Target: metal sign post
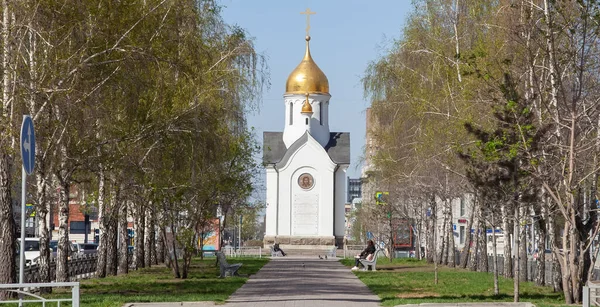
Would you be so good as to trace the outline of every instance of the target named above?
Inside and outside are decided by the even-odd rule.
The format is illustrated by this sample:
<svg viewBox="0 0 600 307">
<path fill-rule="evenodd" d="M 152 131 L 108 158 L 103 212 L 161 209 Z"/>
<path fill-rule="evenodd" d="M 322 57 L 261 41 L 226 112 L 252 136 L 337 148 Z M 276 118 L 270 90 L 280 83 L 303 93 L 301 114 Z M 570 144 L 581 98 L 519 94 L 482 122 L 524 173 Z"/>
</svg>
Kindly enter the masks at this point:
<svg viewBox="0 0 600 307">
<path fill-rule="evenodd" d="M 242 220 L 243 216 L 240 214 L 239 224 L 238 233 L 239 231 L 238 238 L 238 248 L 240 251 L 241 253 L 241 236 L 242 224 Z"/>
<path fill-rule="evenodd" d="M 26 193 L 26 176 L 31 174 L 33 171 L 35 163 L 35 138 L 33 122 L 32 118 L 28 115 L 24 115 L 21 130 L 20 140 L 22 161 L 22 171 L 21 216 L 21 235 L 20 250 L 19 257 L 20 255 L 19 276 L 19 284 L 24 284 L 25 248 L 25 237 Z M 20 306 L 22 305 L 20 297 Z"/>
</svg>

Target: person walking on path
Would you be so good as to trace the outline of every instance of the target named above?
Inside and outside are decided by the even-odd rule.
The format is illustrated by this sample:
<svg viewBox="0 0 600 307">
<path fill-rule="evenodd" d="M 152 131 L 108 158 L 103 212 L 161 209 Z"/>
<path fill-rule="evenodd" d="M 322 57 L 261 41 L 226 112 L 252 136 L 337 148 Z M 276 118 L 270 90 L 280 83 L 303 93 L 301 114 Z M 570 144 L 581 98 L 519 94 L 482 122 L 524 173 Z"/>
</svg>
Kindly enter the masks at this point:
<svg viewBox="0 0 600 307">
<path fill-rule="evenodd" d="M 355 266 L 350 270 L 358 270 L 359 268 L 360 263 L 360 259 L 366 259 L 371 255 L 375 255 L 373 254 L 377 251 L 376 250 L 373 240 L 369 240 L 368 242 L 368 246 L 359 254 L 355 256 Z"/>
</svg>

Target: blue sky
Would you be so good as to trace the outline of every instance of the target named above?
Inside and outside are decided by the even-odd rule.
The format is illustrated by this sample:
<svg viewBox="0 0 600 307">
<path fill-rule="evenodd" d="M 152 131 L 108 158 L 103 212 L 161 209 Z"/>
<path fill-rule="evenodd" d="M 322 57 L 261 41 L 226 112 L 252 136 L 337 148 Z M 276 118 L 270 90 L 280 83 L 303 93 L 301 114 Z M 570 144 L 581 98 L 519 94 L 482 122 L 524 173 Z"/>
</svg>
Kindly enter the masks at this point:
<svg viewBox="0 0 600 307">
<path fill-rule="evenodd" d="M 365 110 L 370 104 L 364 97 L 361 80 L 369 62 L 376 60 L 390 48 L 393 40 L 399 38 L 406 17 L 412 8 L 410 0 L 382 0 L 370 1 L 348 0 L 220 0 L 224 7 L 222 14 L 227 23 L 236 24 L 244 29 L 254 38 L 256 50 L 266 56 L 270 72 L 271 89 L 264 92 L 260 112 L 249 116 L 249 125 L 255 128 L 261 145 L 263 131 L 283 131 L 284 123 L 284 108 L 283 97 L 287 77 L 300 62 L 304 54 L 305 40 L 306 16 L 299 14 L 308 7 L 317 13 L 310 18 L 311 51 L 312 57 L 329 79 L 331 97 L 330 102 L 330 131 L 335 132 L 351 132 L 351 159 L 352 163 L 347 172 L 350 178 L 360 177 L 361 159 L 365 142 Z"/>
</svg>

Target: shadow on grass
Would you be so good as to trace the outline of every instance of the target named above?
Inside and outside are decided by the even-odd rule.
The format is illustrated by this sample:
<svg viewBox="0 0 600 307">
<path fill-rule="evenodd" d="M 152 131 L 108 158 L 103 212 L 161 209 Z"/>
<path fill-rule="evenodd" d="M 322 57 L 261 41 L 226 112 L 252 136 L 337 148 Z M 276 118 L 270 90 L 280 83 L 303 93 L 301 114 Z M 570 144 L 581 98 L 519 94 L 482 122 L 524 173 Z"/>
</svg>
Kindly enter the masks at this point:
<svg viewBox="0 0 600 307">
<path fill-rule="evenodd" d="M 248 277 L 237 277 L 219 278 L 219 269 L 213 257 L 206 260 L 194 259 L 190 268 L 188 279 L 175 279 L 171 270 L 163 265 L 137 270 L 125 275 L 89 279 L 81 282 L 81 306 L 92 307 L 119 307 L 126 303 L 135 302 L 158 302 L 207 301 L 223 302 L 247 281 Z M 264 259 L 229 259 L 230 263 L 243 263 L 239 272 L 245 276 L 256 274 L 260 268 L 270 260 Z M 57 290 L 53 297 L 63 297 L 68 296 L 68 290 Z M 70 306 L 65 303 L 60 306 Z"/>
<path fill-rule="evenodd" d="M 495 302 L 513 302 L 513 296 L 506 294 L 500 294 L 498 295 L 477 295 L 437 296 L 421 296 L 417 297 L 405 298 L 406 300 L 426 302 Z M 541 294 L 520 294 L 520 300 L 526 302 L 530 302 L 543 300 L 547 300 L 552 298 L 552 296 Z M 382 302 L 393 300 L 398 300 L 399 298 L 386 297 L 388 298 L 382 298 Z M 554 297 L 558 302 L 562 301 L 562 296 L 557 293 Z"/>
<path fill-rule="evenodd" d="M 500 277 L 499 282 L 500 295 L 494 295 L 493 275 L 489 273 L 470 271 L 445 267 L 440 267 L 438 272 L 439 284 L 434 284 L 433 266 L 424 262 L 414 263 L 405 261 L 383 266 L 378 266 L 378 272 L 356 272 L 355 274 L 368 286 L 370 290 L 381 298 L 383 306 L 392 306 L 402 304 L 408 304 L 458 302 L 513 302 L 513 280 Z M 564 305 L 564 299 L 562 293 L 555 293 L 551 287 L 539 287 L 530 282 L 520 282 L 520 301 L 533 303 L 539 306 L 551 306 Z"/>
</svg>

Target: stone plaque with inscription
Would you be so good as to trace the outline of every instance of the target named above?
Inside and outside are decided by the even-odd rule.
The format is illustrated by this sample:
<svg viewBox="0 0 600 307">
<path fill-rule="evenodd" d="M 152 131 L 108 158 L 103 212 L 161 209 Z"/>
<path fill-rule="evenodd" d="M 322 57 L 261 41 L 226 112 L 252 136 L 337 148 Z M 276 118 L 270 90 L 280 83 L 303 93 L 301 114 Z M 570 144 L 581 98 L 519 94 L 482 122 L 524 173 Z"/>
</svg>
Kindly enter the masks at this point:
<svg viewBox="0 0 600 307">
<path fill-rule="evenodd" d="M 318 204 L 319 196 L 314 194 L 302 194 L 294 194 L 293 211 L 293 231 L 294 235 L 318 235 Z"/>
</svg>

